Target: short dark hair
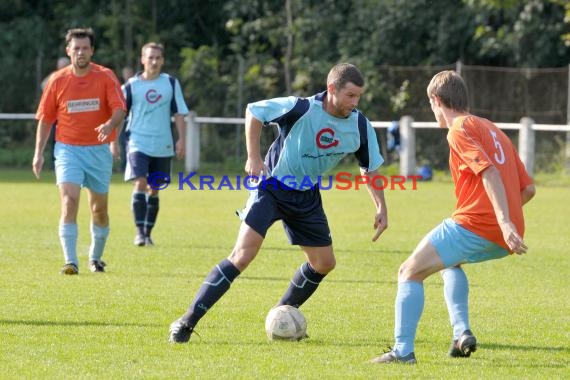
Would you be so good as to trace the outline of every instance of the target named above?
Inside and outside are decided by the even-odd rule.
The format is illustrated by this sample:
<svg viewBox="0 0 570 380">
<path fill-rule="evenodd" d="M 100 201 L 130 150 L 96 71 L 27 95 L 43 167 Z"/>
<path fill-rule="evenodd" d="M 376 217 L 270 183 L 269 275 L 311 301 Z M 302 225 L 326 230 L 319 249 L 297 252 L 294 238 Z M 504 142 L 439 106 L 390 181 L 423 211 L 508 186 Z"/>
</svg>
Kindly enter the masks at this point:
<svg viewBox="0 0 570 380">
<path fill-rule="evenodd" d="M 141 56 L 144 55 L 145 50 L 148 48 L 156 49 L 160 50 L 162 55 L 164 56 L 164 47 L 162 44 L 154 42 L 147 42 L 141 49 Z"/>
<path fill-rule="evenodd" d="M 329 72 L 327 78 L 327 85 L 332 84 L 338 89 L 342 89 L 347 83 L 352 83 L 359 87 L 364 87 L 365 83 L 364 79 L 361 73 L 357 67 L 349 63 L 341 63 L 334 66 Z"/>
<path fill-rule="evenodd" d="M 68 46 L 73 38 L 89 38 L 91 46 L 92 47 L 94 47 L 94 33 L 92 29 L 93 28 L 72 28 L 74 29 L 69 29 L 66 34 L 65 41 L 66 39 L 66 46 Z"/>
</svg>

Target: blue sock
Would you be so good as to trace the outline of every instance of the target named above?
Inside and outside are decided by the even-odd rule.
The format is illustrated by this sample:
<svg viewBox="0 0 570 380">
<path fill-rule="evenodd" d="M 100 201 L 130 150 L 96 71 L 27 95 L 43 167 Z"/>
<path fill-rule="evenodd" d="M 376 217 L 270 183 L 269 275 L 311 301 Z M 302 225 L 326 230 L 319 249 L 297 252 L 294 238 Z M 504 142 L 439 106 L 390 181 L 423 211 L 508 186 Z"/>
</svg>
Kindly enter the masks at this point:
<svg viewBox="0 0 570 380">
<path fill-rule="evenodd" d="M 424 291 L 423 284 L 415 281 L 406 281 L 398 283 L 398 288 L 395 305 L 395 327 L 394 331 L 396 344 L 395 342 L 394 350 L 398 356 L 404 356 L 414 351 L 414 343 L 417 327 L 423 310 L 424 302 Z"/>
<path fill-rule="evenodd" d="M 110 228 L 109 226 L 102 227 L 92 223 L 91 226 L 91 236 L 92 240 L 89 253 L 89 260 L 100 261 L 101 257 L 102 257 L 106 242 L 109 234 Z"/>
<path fill-rule="evenodd" d="M 78 227 L 76 223 L 63 223 L 59 225 L 59 233 L 60 241 L 63 251 L 65 262 L 66 264 L 71 263 L 78 265 L 77 252 L 76 250 L 78 234 Z"/>
<path fill-rule="evenodd" d="M 464 331 L 470 329 L 468 311 L 468 296 L 469 290 L 467 278 L 462 268 L 458 267 L 451 267 L 442 271 L 442 276 L 444 283 L 444 295 L 448 310 L 451 324 L 453 328 L 453 335 L 454 339 L 458 339 Z"/>
<path fill-rule="evenodd" d="M 144 236 L 145 219 L 146 217 L 147 209 L 146 194 L 143 192 L 133 192 L 132 197 L 132 209 L 134 218 L 138 233 Z"/>
<path fill-rule="evenodd" d="M 194 327 L 198 322 L 206 313 L 225 293 L 229 289 L 232 282 L 241 272 L 228 259 L 224 259 L 209 273 L 195 297 L 187 312 L 180 318 L 190 326 Z"/>
<path fill-rule="evenodd" d="M 295 273 L 292 279 L 289 287 L 277 305 L 290 305 L 298 308 L 314 293 L 322 280 L 326 276 L 315 271 L 307 261 Z"/>
</svg>

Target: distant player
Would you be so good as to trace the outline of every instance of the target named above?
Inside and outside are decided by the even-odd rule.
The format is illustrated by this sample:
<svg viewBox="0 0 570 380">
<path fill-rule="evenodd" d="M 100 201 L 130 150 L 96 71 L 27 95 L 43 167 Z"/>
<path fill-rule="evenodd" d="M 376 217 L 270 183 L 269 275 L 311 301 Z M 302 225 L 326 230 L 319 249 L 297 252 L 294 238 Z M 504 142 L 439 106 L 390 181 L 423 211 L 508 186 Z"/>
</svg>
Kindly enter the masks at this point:
<svg viewBox="0 0 570 380">
<path fill-rule="evenodd" d="M 148 186 L 148 176 L 153 173 L 170 174 L 172 158 L 174 154 L 181 160 L 185 153 L 185 125 L 184 117 L 189 111 L 184 100 L 180 84 L 176 78 L 161 72 L 164 61 L 164 49 L 161 44 L 150 42 L 142 46 L 141 61 L 144 71 L 130 78 L 122 88 L 127 101 L 129 111 L 126 129 L 127 143 L 127 164 L 125 172 L 125 180 L 133 181 L 132 208 L 136 231 L 134 242 L 136 246 L 153 246 L 151 233 L 156 221 L 159 209 L 159 197 L 158 190 Z M 173 116 L 177 131 L 177 139 L 174 144 L 171 126 L 171 116 Z"/>
<path fill-rule="evenodd" d="M 250 208 L 242 214 L 242 222 L 234 248 L 228 258 L 223 260 L 211 270 L 186 313 L 170 325 L 170 342 L 182 343 L 188 341 L 197 323 L 205 314 L 226 292 L 235 278 L 242 273 L 254 259 L 259 251 L 269 228 L 274 222 L 281 220 L 291 244 L 299 245 L 304 252 L 307 260 L 295 273 L 289 287 L 278 304 L 299 307 L 313 294 L 323 279 L 336 265 L 328 223 L 317 184 L 320 176 L 337 165 L 342 158 L 351 153 L 355 154 L 362 172 L 369 179 L 378 174 L 377 170 L 383 162 L 375 133 L 369 121 L 356 107 L 364 90 L 364 80 L 359 70 L 351 64 L 338 64 L 331 69 L 327 78 L 327 90 L 308 98 L 286 97 L 260 101 L 247 106 L 245 131 L 248 158 L 244 169 L 250 175 L 257 176 L 261 173 L 268 177 L 260 183 Z M 383 191 L 374 189 L 369 183 L 368 189 L 375 207 L 373 225 L 376 231 L 373 241 L 388 227 L 387 212 Z M 260 137 L 263 127 L 272 123 L 279 124 L 279 134 L 263 161 L 260 151 Z"/>
<path fill-rule="evenodd" d="M 112 142 L 113 152 L 118 158 L 118 150 L 114 142 L 116 133 L 115 129 L 121 125 L 125 115 L 125 103 L 118 80 L 111 70 L 91 62 L 94 51 L 94 32 L 90 29 L 70 29 L 66 35 L 66 51 L 71 60 L 71 64 L 51 75 L 44 90 L 36 115 L 38 121 L 33 167 L 34 174 L 39 178 L 44 162 L 43 153 L 53 124 L 57 119 L 56 140 L 54 151 L 56 179 L 59 190 L 62 208 L 59 229 L 59 235 L 64 254 L 65 264 L 61 270 L 61 274 L 70 275 L 78 274 L 77 242 L 78 234 L 77 217 L 81 188 L 86 186 L 91 214 L 91 245 L 89 251 L 89 269 L 93 272 L 104 272 L 105 263 L 101 260 L 109 232 L 108 201 L 108 193 L 112 171 L 113 157 L 108 143 Z"/>
<path fill-rule="evenodd" d="M 510 253 L 523 254 L 528 250 L 523 240 L 524 228 L 523 207 L 535 194 L 535 188 L 510 140 L 501 130 L 488 120 L 470 114 L 468 110 L 468 95 L 466 85 L 460 76 L 452 71 L 443 71 L 433 77 L 427 88 L 427 94 L 435 117 L 441 128 L 449 128 L 447 136 L 450 149 L 449 163 L 457 200 L 456 209 L 450 218 L 446 219 L 422 240 L 408 259 L 401 265 L 398 276 L 398 289 L 395 304 L 395 344 L 392 350 L 372 360 L 373 363 L 415 363 L 414 342 L 418 323 L 422 313 L 424 302 L 423 281 L 432 274 L 441 271 L 444 283 L 444 294 L 453 330 L 453 340 L 448 355 L 452 357 L 469 357 L 476 349 L 476 339 L 471 330 L 468 314 L 468 280 L 460 264 L 475 263 L 507 257 Z"/>
</svg>

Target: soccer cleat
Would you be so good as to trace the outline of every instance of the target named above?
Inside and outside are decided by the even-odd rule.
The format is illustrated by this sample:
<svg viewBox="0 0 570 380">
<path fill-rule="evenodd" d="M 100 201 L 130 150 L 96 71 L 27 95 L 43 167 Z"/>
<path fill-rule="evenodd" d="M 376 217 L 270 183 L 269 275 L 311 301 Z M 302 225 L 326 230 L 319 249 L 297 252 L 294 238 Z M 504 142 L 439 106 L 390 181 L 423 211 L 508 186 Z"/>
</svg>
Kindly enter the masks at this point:
<svg viewBox="0 0 570 380">
<path fill-rule="evenodd" d="M 146 236 L 148 237 L 145 237 L 145 246 L 154 246 L 154 243 L 150 236 Z"/>
<path fill-rule="evenodd" d="M 372 363 L 379 364 L 401 363 L 408 364 L 417 364 L 414 352 L 412 352 L 404 356 L 398 356 L 389 346 L 389 351 L 385 352 L 385 353 L 378 357 L 373 358 L 370 362 Z"/>
<path fill-rule="evenodd" d="M 67 263 L 61 268 L 60 273 L 64 275 L 78 275 L 78 268 L 76 264 L 72 263 Z"/>
<path fill-rule="evenodd" d="M 134 239 L 134 245 L 139 246 L 144 246 L 145 244 L 145 239 L 144 235 L 140 234 L 137 234 Z"/>
<path fill-rule="evenodd" d="M 470 330 L 465 330 L 461 336 L 458 340 L 453 340 L 448 353 L 448 357 L 470 357 L 471 353 L 476 351 L 477 348 L 476 343 L 476 339 Z"/>
<path fill-rule="evenodd" d="M 104 267 L 106 266 L 105 262 L 101 261 L 99 261 L 91 260 L 89 263 L 89 267 L 90 271 L 95 273 L 98 272 L 105 272 L 105 271 Z"/>
<path fill-rule="evenodd" d="M 193 328 L 187 325 L 182 319 L 178 319 L 171 324 L 169 330 L 170 335 L 169 338 L 169 342 L 174 343 L 184 343 L 188 342 L 193 331 Z"/>
</svg>

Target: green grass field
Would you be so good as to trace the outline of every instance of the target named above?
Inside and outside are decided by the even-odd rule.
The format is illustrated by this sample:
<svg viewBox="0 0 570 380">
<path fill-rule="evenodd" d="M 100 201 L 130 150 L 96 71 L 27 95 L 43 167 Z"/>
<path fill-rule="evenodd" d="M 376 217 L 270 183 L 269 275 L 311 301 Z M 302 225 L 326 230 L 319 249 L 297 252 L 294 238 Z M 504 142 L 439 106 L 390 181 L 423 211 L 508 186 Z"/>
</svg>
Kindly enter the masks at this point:
<svg viewBox="0 0 570 380">
<path fill-rule="evenodd" d="M 294 271 L 305 261 L 298 247 L 289 246 L 279 223 L 271 229 L 260 255 L 236 281 L 223 299 L 203 318 L 189 344 L 175 346 L 167 342 L 169 324 L 184 312 L 208 271 L 231 251 L 240 221 L 233 212 L 244 205 L 247 191 L 179 191 L 171 186 L 161 194 L 161 210 L 154 234 L 155 248 L 140 248 L 132 245 L 134 231 L 130 211 L 131 187 L 115 177 L 110 194 L 111 235 L 106 251 L 107 274 L 93 274 L 87 271 L 88 211 L 84 192 L 79 217 L 80 276 L 66 277 L 58 273 L 63 261 L 57 234 L 59 200 L 52 173 L 46 173 L 40 182 L 34 179 L 30 171 L 5 171 L 0 172 L 0 198 L 2 202 L 0 249 L 0 379 L 79 378 L 123 379 L 128 378 L 272 379 L 485 378 L 569 378 L 569 302 L 570 274 L 568 257 L 570 214 L 568 187 L 539 186 L 536 198 L 526 207 L 528 255 L 465 267 L 470 281 L 471 324 L 479 342 L 479 350 L 469 359 L 446 358 L 451 333 L 439 275 L 425 281 L 426 304 L 417 335 L 416 350 L 418 366 L 372 365 L 367 362 L 393 342 L 393 308 L 398 267 L 425 233 L 450 214 L 454 204 L 452 184 L 446 180 L 419 184 L 417 191 L 386 191 L 390 227 L 376 244 L 371 242 L 373 210 L 367 191 L 327 191 L 322 193 L 334 238 L 337 266 L 302 309 L 307 319 L 310 339 L 299 342 L 268 342 L 264 330 L 264 317 L 285 290 Z"/>
</svg>

